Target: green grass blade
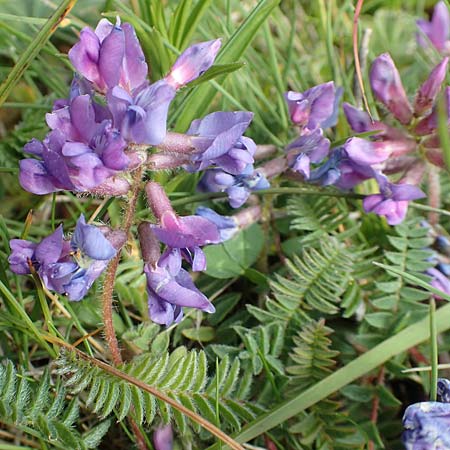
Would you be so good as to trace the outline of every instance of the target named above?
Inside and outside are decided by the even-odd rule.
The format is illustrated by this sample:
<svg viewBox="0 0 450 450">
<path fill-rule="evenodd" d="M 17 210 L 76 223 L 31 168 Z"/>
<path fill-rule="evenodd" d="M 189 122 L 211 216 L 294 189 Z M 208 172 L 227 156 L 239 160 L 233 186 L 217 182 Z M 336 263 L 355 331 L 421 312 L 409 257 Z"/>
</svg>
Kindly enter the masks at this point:
<svg viewBox="0 0 450 450">
<path fill-rule="evenodd" d="M 50 17 L 27 48 L 22 54 L 17 62 L 4 81 L 0 86 L 0 107 L 5 101 L 13 88 L 20 79 L 30 64 L 40 51 L 57 28 L 60 23 L 66 16 L 74 6 L 77 0 L 63 0 L 60 5 Z"/>
<path fill-rule="evenodd" d="M 257 32 L 274 8 L 279 4 L 280 0 L 261 0 L 251 13 L 223 47 L 217 58 L 217 64 L 225 64 L 234 62 L 239 60 L 255 36 Z M 186 130 L 194 118 L 197 118 L 204 113 L 210 104 L 216 93 L 216 89 L 209 83 L 197 87 L 187 95 L 183 103 L 182 113 L 178 120 L 177 125 L 177 130 Z"/>
<path fill-rule="evenodd" d="M 43 348 L 45 348 L 51 357 L 55 358 L 57 354 L 48 344 L 44 339 L 39 331 L 26 312 L 22 306 L 14 296 L 0 280 L 0 290 L 12 308 L 11 308 L 24 323 L 29 331 L 30 335 L 34 336 L 37 342 L 39 342 Z"/>
</svg>

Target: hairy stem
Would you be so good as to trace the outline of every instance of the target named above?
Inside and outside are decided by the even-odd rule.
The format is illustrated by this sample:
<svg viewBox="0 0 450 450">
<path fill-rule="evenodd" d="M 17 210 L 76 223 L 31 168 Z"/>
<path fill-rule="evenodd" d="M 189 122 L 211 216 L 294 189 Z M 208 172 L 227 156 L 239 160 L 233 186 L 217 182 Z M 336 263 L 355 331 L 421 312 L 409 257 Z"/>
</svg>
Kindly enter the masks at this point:
<svg viewBox="0 0 450 450">
<path fill-rule="evenodd" d="M 115 256 L 111 261 L 107 269 L 104 284 L 104 288 L 102 296 L 102 306 L 103 320 L 105 328 L 105 338 L 111 354 L 112 360 L 115 365 L 122 363 L 122 359 L 113 323 L 113 302 L 114 282 L 120 258 L 120 252 Z M 140 190 L 140 184 L 142 176 L 142 168 L 138 168 L 134 174 L 134 180 L 128 205 L 125 212 L 123 223 L 123 230 L 128 235 L 133 222 L 136 205 Z"/>
</svg>

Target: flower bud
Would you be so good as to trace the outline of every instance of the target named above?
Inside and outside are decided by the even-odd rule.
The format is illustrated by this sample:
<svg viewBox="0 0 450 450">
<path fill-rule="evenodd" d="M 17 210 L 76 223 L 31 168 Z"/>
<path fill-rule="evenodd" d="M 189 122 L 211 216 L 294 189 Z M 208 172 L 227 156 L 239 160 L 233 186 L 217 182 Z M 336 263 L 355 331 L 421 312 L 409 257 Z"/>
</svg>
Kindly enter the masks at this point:
<svg viewBox="0 0 450 450">
<path fill-rule="evenodd" d="M 213 64 L 221 45 L 220 39 L 215 39 L 217 40 L 208 41 L 193 45 L 183 52 L 176 61 L 167 77 L 165 79 L 174 89 L 178 89 L 197 78 L 210 68 Z"/>
<path fill-rule="evenodd" d="M 430 74 L 428 79 L 423 83 L 418 92 L 415 100 L 414 111 L 416 116 L 419 116 L 431 108 L 446 76 L 449 58 L 446 57 L 434 68 Z"/>
<path fill-rule="evenodd" d="M 384 53 L 375 59 L 370 70 L 370 83 L 374 94 L 377 100 L 384 104 L 391 113 L 403 124 L 409 124 L 412 118 L 412 111 L 401 81 L 399 74 L 391 57 L 388 53 Z"/>
</svg>

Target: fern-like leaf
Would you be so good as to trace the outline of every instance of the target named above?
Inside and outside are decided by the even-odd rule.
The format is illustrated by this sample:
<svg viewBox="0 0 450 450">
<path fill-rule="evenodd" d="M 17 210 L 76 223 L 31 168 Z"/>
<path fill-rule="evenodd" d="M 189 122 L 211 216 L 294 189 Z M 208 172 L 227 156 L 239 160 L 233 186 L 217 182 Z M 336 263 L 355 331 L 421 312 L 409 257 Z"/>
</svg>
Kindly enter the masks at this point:
<svg viewBox="0 0 450 450">
<path fill-rule="evenodd" d="M 78 399 L 67 400 L 65 388 L 59 385 L 55 390 L 51 385 L 49 372 L 46 370 L 36 386 L 30 383 L 27 378 L 17 372 L 11 361 L 7 361 L 0 366 L 0 421 L 15 427 L 26 433 L 30 433 L 30 437 L 37 437 L 42 441 L 46 442 L 54 448 L 81 450 L 96 448 L 102 438 L 109 428 L 110 421 L 103 422 L 96 426 L 88 434 L 83 435 L 73 428 L 78 416 Z"/>
<path fill-rule="evenodd" d="M 121 367 L 122 371 L 144 383 L 150 385 L 169 397 L 212 422 L 217 422 L 215 407 L 217 397 L 220 404 L 220 418 L 222 429 L 239 430 L 242 423 L 254 417 L 254 410 L 246 405 L 243 394 L 247 391 L 240 389 L 242 371 L 238 360 L 230 361 L 228 357 L 223 358 L 219 366 L 219 379 L 214 378 L 208 382 L 206 354 L 202 351 L 188 351 L 183 347 L 179 347 L 169 354 L 143 354 Z M 189 433 L 188 426 L 198 432 L 198 425 L 190 423 L 185 416 L 168 404 L 122 379 L 117 377 L 86 361 L 77 357 L 75 353 L 63 351 L 57 363 L 63 373 L 68 375 L 65 384 L 70 387 L 76 385 L 72 380 L 87 377 L 89 382 L 85 387 L 87 394 L 86 405 L 102 417 L 108 417 L 114 409 L 119 420 L 123 420 L 127 415 L 132 414 L 136 422 L 151 424 L 157 416 L 163 423 L 173 422 L 181 434 Z M 244 380 L 249 379 L 243 375 Z"/>
</svg>

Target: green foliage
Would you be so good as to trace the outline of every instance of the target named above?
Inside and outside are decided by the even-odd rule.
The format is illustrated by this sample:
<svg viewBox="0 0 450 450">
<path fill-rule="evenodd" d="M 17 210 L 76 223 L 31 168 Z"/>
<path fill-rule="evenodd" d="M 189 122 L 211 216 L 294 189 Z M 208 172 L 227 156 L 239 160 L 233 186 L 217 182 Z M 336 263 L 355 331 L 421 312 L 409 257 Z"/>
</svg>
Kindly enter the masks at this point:
<svg viewBox="0 0 450 450">
<path fill-rule="evenodd" d="M 305 247 L 298 256 L 294 256 L 293 260 L 285 260 L 289 276 L 275 275 L 275 279 L 270 283 L 274 298 L 268 298 L 265 305 L 266 310 L 248 304 L 248 311 L 262 322 L 276 320 L 285 322 L 288 327 L 291 321 L 299 327 L 308 317 L 308 311 L 313 310 L 328 314 L 337 314 L 339 310 L 339 305 L 347 291 L 357 284 L 360 271 L 368 270 L 366 258 L 372 250 L 348 249 L 342 242 L 330 236 L 320 241 L 318 248 L 310 247 Z"/>
<path fill-rule="evenodd" d="M 412 320 L 416 320 L 427 314 L 428 306 L 422 302 L 430 297 L 428 293 L 402 277 L 390 273 L 386 273 L 375 282 L 375 287 L 365 319 L 366 323 L 377 330 L 380 336 L 384 336 L 396 329 L 401 329 Z M 383 251 L 384 262 L 393 268 L 409 274 L 425 281 L 429 280 L 428 276 L 423 273 L 434 264 L 429 260 L 433 253 L 427 248 L 431 242 L 428 228 L 420 225 L 420 219 L 412 219 L 396 227 L 392 235 L 388 235 L 388 241 L 391 247 Z"/>
<path fill-rule="evenodd" d="M 71 401 L 67 397 L 66 390 L 60 385 L 52 386 L 48 370 L 44 371 L 37 384 L 30 382 L 28 377 L 17 372 L 12 362 L 8 360 L 0 366 L 0 420 L 4 423 L 11 425 L 32 436 L 36 436 L 55 448 L 62 449 L 67 448 L 81 450 L 97 448 L 101 440 L 108 430 L 111 423 L 108 419 L 93 427 L 87 432 L 82 434 L 76 430 L 74 426 L 79 417 L 79 402 L 75 396 Z"/>
<path fill-rule="evenodd" d="M 159 391 L 214 423 L 219 419 L 223 428 L 229 430 L 239 430 L 242 423 L 254 417 L 254 412 L 245 401 L 248 379 L 241 371 L 239 360 L 230 361 L 228 357 L 223 358 L 214 377 L 208 381 L 208 371 L 206 355 L 203 351 L 187 351 L 185 347 L 180 347 L 170 353 L 144 354 L 122 366 L 121 370 L 142 382 L 155 388 Z M 67 376 L 64 383 L 74 395 L 86 391 L 86 406 L 102 418 L 106 418 L 114 412 L 120 422 L 130 413 L 138 424 L 145 423 L 150 426 L 157 418 L 164 423 L 172 422 L 183 436 L 187 434 L 189 427 L 196 432 L 200 431 L 199 424 L 191 422 L 181 413 L 166 403 L 122 379 L 108 373 L 71 353 L 63 352 L 57 363 L 59 367 L 58 372 Z M 220 416 L 216 418 L 215 401 L 220 401 Z"/>
<path fill-rule="evenodd" d="M 331 341 L 328 336 L 334 331 L 325 325 L 325 320 L 321 319 L 309 323 L 304 326 L 293 339 L 294 345 L 290 354 L 290 358 L 293 364 L 286 367 L 287 373 L 291 376 L 290 381 L 295 388 L 302 389 L 309 387 L 329 374 L 335 364 L 335 359 L 339 352 L 330 349 Z"/>
</svg>

